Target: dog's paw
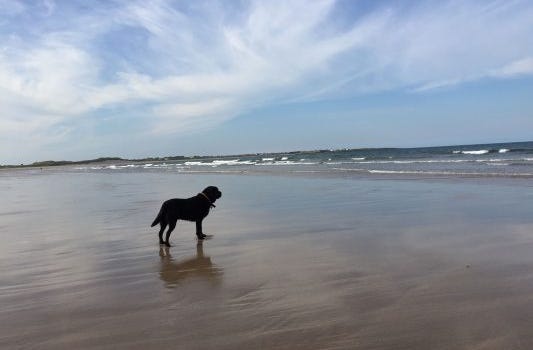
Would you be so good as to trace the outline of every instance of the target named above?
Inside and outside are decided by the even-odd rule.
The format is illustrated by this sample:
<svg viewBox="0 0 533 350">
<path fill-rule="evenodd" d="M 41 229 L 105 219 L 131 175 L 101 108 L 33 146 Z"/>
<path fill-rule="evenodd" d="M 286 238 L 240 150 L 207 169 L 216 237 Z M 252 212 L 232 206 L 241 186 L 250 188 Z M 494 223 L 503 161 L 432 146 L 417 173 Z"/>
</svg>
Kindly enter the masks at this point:
<svg viewBox="0 0 533 350">
<path fill-rule="evenodd" d="M 207 235 L 203 234 L 201 235 L 197 235 L 198 239 L 201 240 L 208 240 L 214 237 L 212 236 L 214 235 Z"/>
</svg>

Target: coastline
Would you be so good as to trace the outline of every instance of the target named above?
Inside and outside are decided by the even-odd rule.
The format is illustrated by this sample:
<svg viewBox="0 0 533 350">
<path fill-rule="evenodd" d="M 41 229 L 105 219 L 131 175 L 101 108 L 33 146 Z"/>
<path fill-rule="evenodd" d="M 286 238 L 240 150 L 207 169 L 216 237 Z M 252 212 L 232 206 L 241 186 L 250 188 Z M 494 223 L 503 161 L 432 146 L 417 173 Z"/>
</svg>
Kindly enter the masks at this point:
<svg viewBox="0 0 533 350">
<path fill-rule="evenodd" d="M 513 147 L 519 147 L 515 150 L 528 151 L 533 151 L 533 141 L 516 141 L 504 143 L 474 144 L 435 146 L 409 147 L 405 148 L 394 147 L 378 148 L 371 147 L 305 150 L 290 151 L 260 152 L 236 154 L 204 155 L 181 155 L 135 158 L 130 159 L 119 157 L 103 157 L 91 159 L 73 161 L 69 160 L 55 160 L 37 161 L 30 164 L 10 164 L 0 165 L 0 169 L 7 169 L 33 167 L 50 167 L 74 165 L 104 164 L 112 162 L 121 164 L 128 163 L 154 162 L 158 163 L 184 161 L 207 160 L 242 158 L 272 157 L 272 159 L 279 158 L 287 158 L 290 156 L 301 156 L 323 154 L 327 155 L 336 153 L 359 152 L 379 152 L 388 151 L 395 152 L 399 151 L 408 153 L 412 150 L 423 150 L 431 152 L 435 150 L 445 149 L 453 154 L 471 154 L 506 153 L 515 149 Z"/>
</svg>

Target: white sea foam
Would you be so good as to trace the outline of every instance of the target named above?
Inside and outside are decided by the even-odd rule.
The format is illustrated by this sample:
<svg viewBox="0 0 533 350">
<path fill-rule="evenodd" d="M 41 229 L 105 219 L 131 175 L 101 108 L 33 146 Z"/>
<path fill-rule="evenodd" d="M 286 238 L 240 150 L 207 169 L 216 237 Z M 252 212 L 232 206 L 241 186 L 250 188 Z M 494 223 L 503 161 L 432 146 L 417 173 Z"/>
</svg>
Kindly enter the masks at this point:
<svg viewBox="0 0 533 350">
<path fill-rule="evenodd" d="M 516 159 L 506 158 L 494 158 L 490 159 L 477 159 L 473 161 L 480 162 L 499 162 L 512 161 Z"/>
<path fill-rule="evenodd" d="M 380 174 L 416 174 L 439 175 L 486 175 L 486 173 L 477 173 L 459 172 L 437 171 L 430 171 L 408 170 L 398 170 L 400 171 L 392 170 L 369 170 L 369 173 Z M 500 175 L 502 174 L 494 173 L 492 174 L 496 175 Z"/>
<path fill-rule="evenodd" d="M 272 161 L 276 158 L 262 158 L 262 161 Z"/>
<path fill-rule="evenodd" d="M 320 164 L 317 162 L 305 162 L 301 161 L 295 162 L 296 161 L 291 161 L 285 160 L 287 161 L 280 161 L 270 162 L 258 163 L 255 165 L 262 166 L 281 165 L 313 165 Z"/>
<path fill-rule="evenodd" d="M 205 174 L 208 173 L 219 173 L 224 174 L 228 173 L 233 174 L 243 174 L 248 172 L 244 170 L 195 170 L 185 169 L 181 169 L 177 171 L 180 173 L 192 174 L 195 173 Z"/>
<path fill-rule="evenodd" d="M 499 151 L 497 152 L 502 153 L 506 153 L 510 151 L 509 149 L 499 149 Z"/>
<path fill-rule="evenodd" d="M 238 164 L 239 160 L 240 159 L 235 159 L 231 160 L 213 160 L 212 163 L 214 165 L 231 165 Z"/>
<path fill-rule="evenodd" d="M 139 164 L 131 164 L 119 165 L 111 164 L 113 165 L 105 166 L 96 166 L 90 167 L 90 169 L 95 170 L 110 169 L 114 170 L 125 169 L 129 169 L 142 167 L 147 168 L 152 166 L 152 164 L 141 165 Z M 83 169 L 87 169 L 89 168 L 85 168 Z"/>
<path fill-rule="evenodd" d="M 281 160 L 283 161 L 288 160 L 288 157 L 282 157 Z"/>
<path fill-rule="evenodd" d="M 441 171 L 412 170 L 380 170 L 372 169 L 350 168 L 331 168 L 335 170 L 358 173 L 383 174 L 412 175 L 429 175 L 452 176 L 464 176 L 487 177 L 526 177 L 528 178 L 533 177 L 533 173 L 520 173 L 498 172 L 469 172 Z"/>
<path fill-rule="evenodd" d="M 489 153 L 489 150 L 476 150 L 472 151 L 453 151 L 454 154 L 460 153 L 465 154 L 474 155 L 478 155 L 485 154 Z"/>
<path fill-rule="evenodd" d="M 350 159 L 354 160 L 364 160 L 367 158 L 365 157 L 354 157 Z"/>
<path fill-rule="evenodd" d="M 472 163 L 479 162 L 477 163 L 496 162 L 503 162 L 507 161 L 518 160 L 519 159 L 501 158 L 494 158 L 490 159 L 436 159 L 414 160 L 381 160 L 359 161 L 348 161 L 326 162 L 325 164 L 331 165 L 342 164 L 426 164 L 424 163 L 433 164 L 460 163 Z M 528 158 L 523 158 L 523 160 L 528 160 Z M 533 160 L 533 158 L 529 158 L 529 160 Z"/>
<path fill-rule="evenodd" d="M 326 162 L 323 164 L 331 165 L 348 164 L 364 164 L 364 162 L 345 161 L 335 161 L 329 162 L 330 161 Z"/>
<path fill-rule="evenodd" d="M 244 165 L 253 165 L 257 164 L 253 161 L 241 161 L 238 159 L 235 159 L 231 160 L 213 160 L 212 162 L 208 162 L 190 161 L 184 163 L 185 166 L 209 166 L 214 167 L 223 166 Z"/>
<path fill-rule="evenodd" d="M 359 161 L 351 162 L 349 163 L 358 164 L 407 164 L 428 163 L 457 163 L 470 162 L 477 161 L 477 160 L 458 159 L 454 160 L 446 160 L 442 159 L 444 160 L 387 160 L 365 161 Z M 480 160 L 478 161 L 483 161 L 484 160 Z"/>
</svg>

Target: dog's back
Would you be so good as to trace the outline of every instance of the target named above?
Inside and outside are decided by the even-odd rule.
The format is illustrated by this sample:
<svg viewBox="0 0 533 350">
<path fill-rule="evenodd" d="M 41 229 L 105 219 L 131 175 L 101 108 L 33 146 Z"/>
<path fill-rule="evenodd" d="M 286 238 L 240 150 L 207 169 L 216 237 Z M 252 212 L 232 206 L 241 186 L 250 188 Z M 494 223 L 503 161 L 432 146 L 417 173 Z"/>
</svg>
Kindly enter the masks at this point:
<svg viewBox="0 0 533 350">
<path fill-rule="evenodd" d="M 190 221 L 195 221 L 206 216 L 207 216 L 209 209 L 202 203 L 202 199 L 196 196 L 186 199 L 176 198 L 167 200 L 163 203 L 157 216 L 150 227 L 153 227 L 162 221 L 160 220 L 171 221 L 174 219 L 178 219 Z"/>
</svg>

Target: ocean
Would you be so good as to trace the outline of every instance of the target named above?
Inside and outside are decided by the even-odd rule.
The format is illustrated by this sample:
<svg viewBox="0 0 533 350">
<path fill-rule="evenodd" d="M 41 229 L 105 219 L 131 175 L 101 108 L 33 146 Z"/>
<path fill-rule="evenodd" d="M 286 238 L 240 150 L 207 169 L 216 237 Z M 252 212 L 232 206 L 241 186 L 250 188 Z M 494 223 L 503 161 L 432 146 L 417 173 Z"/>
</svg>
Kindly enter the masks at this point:
<svg viewBox="0 0 533 350">
<path fill-rule="evenodd" d="M 100 164 L 80 165 L 72 167 L 72 171 L 94 172 L 109 171 L 133 172 L 140 171 L 164 171 L 184 173 L 264 173 L 290 174 L 305 173 L 318 173 L 334 175 L 371 175 L 385 176 L 389 175 L 404 176 L 493 177 L 533 177 L 533 142 L 515 142 L 513 143 L 503 143 L 412 148 L 377 148 L 322 150 L 279 153 L 264 153 L 224 156 L 202 157 L 192 157 L 177 161 L 167 160 L 145 162 L 121 161 L 107 162 Z"/>
</svg>

